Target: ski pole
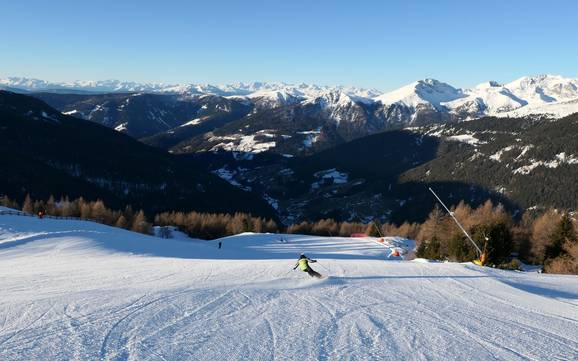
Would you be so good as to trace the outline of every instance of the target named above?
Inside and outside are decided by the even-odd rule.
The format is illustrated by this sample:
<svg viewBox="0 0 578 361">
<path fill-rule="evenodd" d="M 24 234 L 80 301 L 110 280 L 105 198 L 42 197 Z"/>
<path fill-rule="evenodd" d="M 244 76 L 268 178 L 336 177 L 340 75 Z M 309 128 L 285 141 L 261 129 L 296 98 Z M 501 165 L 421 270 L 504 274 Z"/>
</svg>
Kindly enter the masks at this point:
<svg viewBox="0 0 578 361">
<path fill-rule="evenodd" d="M 322 263 L 317 262 L 320 266 L 329 272 L 330 272 L 330 270 L 321 264 Z"/>
</svg>

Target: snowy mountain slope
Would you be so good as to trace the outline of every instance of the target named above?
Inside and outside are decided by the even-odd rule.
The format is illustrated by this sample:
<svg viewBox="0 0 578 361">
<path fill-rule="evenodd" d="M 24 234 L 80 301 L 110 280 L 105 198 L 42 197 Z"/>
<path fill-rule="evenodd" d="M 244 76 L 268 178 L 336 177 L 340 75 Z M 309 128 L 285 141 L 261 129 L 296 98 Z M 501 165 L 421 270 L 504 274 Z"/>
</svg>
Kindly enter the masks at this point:
<svg viewBox="0 0 578 361">
<path fill-rule="evenodd" d="M 131 83 L 115 81 L 93 82 L 51 83 L 33 79 L 13 78 L 0 80 L 0 87 L 23 87 L 65 114 L 93 121 L 174 153 L 225 150 L 249 153 L 249 158 L 255 153 L 264 151 L 295 156 L 312 154 L 361 137 L 393 129 L 449 123 L 480 118 L 486 116 L 508 117 L 531 116 L 557 119 L 578 111 L 578 80 L 551 75 L 543 75 L 532 77 L 524 77 L 504 85 L 492 81 L 481 84 L 471 89 L 460 89 L 434 79 L 424 79 L 381 95 L 377 91 L 352 87 L 258 82 L 225 85 L 191 84 L 172 85 Z M 245 138 L 267 146 L 248 147 L 242 144 Z M 316 131 L 315 143 L 307 134 Z M 43 89 L 53 89 L 39 93 Z"/>
<path fill-rule="evenodd" d="M 288 91 L 280 90 L 263 90 L 257 91 L 246 96 L 255 104 L 256 110 L 264 108 L 265 109 L 273 108 L 281 106 L 285 106 L 300 103 L 304 98 L 304 94 L 296 90 L 289 89 Z"/>
<path fill-rule="evenodd" d="M 528 105 L 508 112 L 497 114 L 497 116 L 504 117 L 515 117 L 538 116 L 547 116 L 555 119 L 562 118 L 575 113 L 578 111 L 578 97 L 573 99 L 546 103 L 540 103 Z"/>
<path fill-rule="evenodd" d="M 574 277 L 509 272 L 461 264 L 384 261 L 388 249 L 369 240 L 296 236 L 285 236 L 286 243 L 277 235 L 246 234 L 222 239 L 224 249 L 218 250 L 215 242 L 190 241 L 149 237 L 89 222 L 52 220 L 2 215 L 0 220 L 0 285 L 4 295 L 0 300 L 0 358 L 10 360 L 59 360 L 63 359 L 140 360 L 291 360 L 300 359 L 337 360 L 423 360 L 477 360 L 574 359 L 578 350 L 578 287 Z M 291 271 L 295 257 L 301 250 L 320 261 L 312 267 L 331 276 L 324 280 L 313 280 L 300 271 Z"/>
<path fill-rule="evenodd" d="M 522 107 L 527 104 L 527 101 L 523 100 L 517 96 L 508 89 L 495 82 L 491 81 L 479 85 L 472 89 L 464 90 L 464 97 L 444 103 L 445 106 L 455 112 L 464 112 L 474 117 L 505 112 Z"/>
<path fill-rule="evenodd" d="M 356 100 L 366 103 L 379 103 L 386 107 L 396 105 L 419 110 L 420 107 L 432 108 L 439 112 L 448 112 L 456 115 L 458 119 L 477 117 L 485 115 L 496 115 L 529 105 L 566 102 L 578 99 L 578 79 L 567 78 L 557 75 L 540 75 L 532 77 L 526 76 L 504 85 L 489 81 L 471 89 L 459 89 L 434 79 L 420 80 L 392 91 L 382 94 L 377 90 L 343 86 L 322 86 L 307 84 L 266 83 L 262 82 L 240 83 L 225 85 L 195 84 L 172 84 L 125 82 L 116 80 L 96 81 L 48 82 L 43 80 L 14 77 L 0 79 L 0 87 L 33 92 L 46 91 L 111 92 L 136 92 L 182 94 L 194 95 L 207 94 L 222 96 L 247 97 L 247 99 L 266 99 L 276 105 L 294 104 L 297 100 L 306 101 L 313 101 L 327 93 L 342 92 Z M 533 111 L 540 111 L 539 107 Z"/>
<path fill-rule="evenodd" d="M 142 138 L 152 136 L 173 130 L 196 119 L 198 124 L 203 123 L 216 117 L 236 118 L 241 117 L 249 112 L 251 107 L 239 101 L 218 96 L 208 95 L 193 95 L 195 96 L 133 93 L 83 94 L 79 95 L 44 93 L 36 93 L 34 96 L 44 101 L 68 115 L 92 121 L 127 134 L 135 138 Z"/>
<path fill-rule="evenodd" d="M 484 83 L 470 90 L 464 90 L 468 97 L 443 104 L 454 112 L 465 111 L 464 107 L 470 107 L 477 102 L 480 106 L 470 109 L 470 116 L 480 115 L 490 115 L 507 117 L 514 116 L 539 115 L 543 114 L 557 118 L 563 117 L 578 111 L 578 79 L 572 79 L 554 75 L 541 75 L 533 77 L 523 77 L 507 84 L 501 85 L 495 82 Z"/>
<path fill-rule="evenodd" d="M 414 108 L 421 104 L 427 104 L 439 109 L 442 103 L 447 102 L 464 97 L 462 91 L 447 84 L 434 79 L 426 79 L 417 81 L 398 89 L 381 95 L 374 99 L 386 105 L 398 103 L 408 107 Z"/>
<path fill-rule="evenodd" d="M 353 96 L 341 91 L 329 91 L 321 94 L 315 98 L 304 101 L 304 106 L 311 105 L 318 107 L 319 112 L 321 112 L 320 117 L 324 119 L 328 119 L 338 124 L 342 122 L 348 122 L 352 123 L 357 121 L 365 115 L 363 104 L 366 104 L 370 100 L 366 98 Z"/>
<path fill-rule="evenodd" d="M 541 75 L 534 77 L 523 77 L 503 86 L 508 89 L 520 98 L 525 100 L 528 104 L 553 103 L 551 102 L 566 101 L 578 98 L 578 79 L 571 79 L 556 75 Z"/>
<path fill-rule="evenodd" d="M 520 114 L 546 114 L 558 117 L 565 116 L 578 111 L 574 102 L 578 100 L 578 79 L 572 79 L 554 75 L 540 75 L 533 77 L 524 77 L 504 85 L 491 81 L 479 85 L 471 89 L 457 89 L 447 84 L 431 79 L 427 79 L 415 82 L 396 90 L 379 96 L 373 99 L 386 106 L 396 104 L 415 109 L 421 106 L 429 106 L 441 112 L 447 112 L 455 114 L 458 120 L 478 117 L 488 115 L 497 115 L 512 116 L 510 112 L 520 108 Z M 547 105 L 542 108 L 536 105 Z"/>
</svg>

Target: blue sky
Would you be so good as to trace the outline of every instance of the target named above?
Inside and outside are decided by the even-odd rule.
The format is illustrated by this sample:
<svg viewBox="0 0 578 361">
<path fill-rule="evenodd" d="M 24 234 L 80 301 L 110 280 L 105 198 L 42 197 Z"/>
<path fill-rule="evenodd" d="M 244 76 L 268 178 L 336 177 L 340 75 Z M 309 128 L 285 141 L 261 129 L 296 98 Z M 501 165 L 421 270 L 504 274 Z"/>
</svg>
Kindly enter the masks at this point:
<svg viewBox="0 0 578 361">
<path fill-rule="evenodd" d="M 578 1 L 537 1 L 443 1 L 336 1 L 315 0 L 225 1 L 135 1 L 131 0 L 73 1 L 2 0 L 0 11 L 1 26 L 0 77 L 24 76 L 56 81 L 112 79 L 161 82 L 226 83 L 241 81 L 274 81 L 353 85 L 389 90 L 421 78 L 432 77 L 463 88 L 488 80 L 507 82 L 524 75 L 548 73 L 578 78 L 578 27 L 577 23 Z"/>
</svg>

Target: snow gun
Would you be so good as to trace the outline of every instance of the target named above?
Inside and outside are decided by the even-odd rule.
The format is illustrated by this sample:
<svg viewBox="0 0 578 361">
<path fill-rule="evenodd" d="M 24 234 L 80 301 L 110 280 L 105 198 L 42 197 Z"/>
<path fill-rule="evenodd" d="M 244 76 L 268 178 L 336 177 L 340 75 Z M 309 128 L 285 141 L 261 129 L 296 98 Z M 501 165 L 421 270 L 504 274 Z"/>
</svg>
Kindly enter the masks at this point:
<svg viewBox="0 0 578 361">
<path fill-rule="evenodd" d="M 477 265 L 482 266 L 486 265 L 487 259 L 487 254 L 486 245 L 484 245 L 484 250 L 480 249 L 480 248 L 464 228 L 460 223 L 455 216 L 443 202 L 438 195 L 437 195 L 430 186 L 429 190 L 440 203 L 452 218 L 460 229 L 465 235 L 475 248 L 478 254 L 478 259 L 473 260 L 472 262 Z M 486 240 L 487 242 L 487 237 Z"/>
</svg>

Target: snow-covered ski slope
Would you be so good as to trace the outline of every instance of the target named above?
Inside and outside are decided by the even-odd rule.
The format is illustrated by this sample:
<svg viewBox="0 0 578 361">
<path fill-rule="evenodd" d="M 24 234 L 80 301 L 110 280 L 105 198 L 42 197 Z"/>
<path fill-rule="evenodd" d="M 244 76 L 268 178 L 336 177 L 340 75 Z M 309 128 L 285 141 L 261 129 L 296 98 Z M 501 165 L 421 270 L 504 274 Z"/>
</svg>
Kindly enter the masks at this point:
<svg viewBox="0 0 578 361">
<path fill-rule="evenodd" d="M 287 235 L 282 243 L 278 235 L 245 234 L 223 239 L 223 248 L 218 251 L 216 242 L 190 241 L 149 237 L 89 222 L 56 220 L 2 215 L 0 219 L 0 360 L 431 360 L 578 360 L 578 281 L 576 277 L 502 271 L 465 264 L 426 263 L 415 261 L 385 261 L 388 248 L 365 239 L 329 238 Z M 313 268 L 331 277 L 321 280 L 311 279 L 303 272 L 290 270 L 301 250 L 318 261 Z"/>
</svg>

